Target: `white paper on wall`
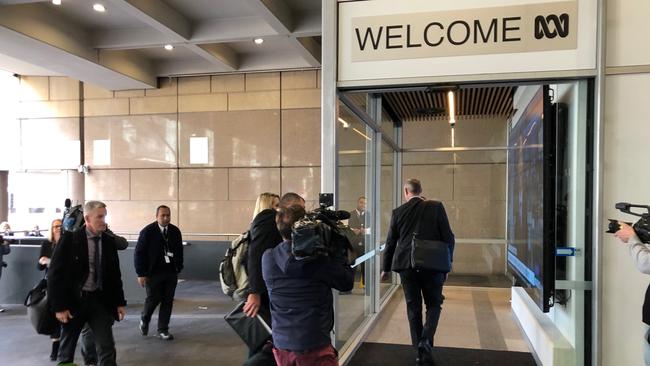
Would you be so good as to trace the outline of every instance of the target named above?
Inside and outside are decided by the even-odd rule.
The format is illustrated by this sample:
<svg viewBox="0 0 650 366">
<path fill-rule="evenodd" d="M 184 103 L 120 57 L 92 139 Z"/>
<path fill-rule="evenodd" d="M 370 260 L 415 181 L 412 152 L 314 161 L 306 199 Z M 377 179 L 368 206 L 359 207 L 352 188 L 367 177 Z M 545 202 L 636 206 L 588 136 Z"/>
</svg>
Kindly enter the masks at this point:
<svg viewBox="0 0 650 366">
<path fill-rule="evenodd" d="M 190 137 L 190 164 L 208 164 L 208 137 Z"/>
<path fill-rule="evenodd" d="M 107 139 L 103 140 L 93 140 L 93 165 L 104 166 L 111 164 L 111 151 L 110 140 Z"/>
</svg>

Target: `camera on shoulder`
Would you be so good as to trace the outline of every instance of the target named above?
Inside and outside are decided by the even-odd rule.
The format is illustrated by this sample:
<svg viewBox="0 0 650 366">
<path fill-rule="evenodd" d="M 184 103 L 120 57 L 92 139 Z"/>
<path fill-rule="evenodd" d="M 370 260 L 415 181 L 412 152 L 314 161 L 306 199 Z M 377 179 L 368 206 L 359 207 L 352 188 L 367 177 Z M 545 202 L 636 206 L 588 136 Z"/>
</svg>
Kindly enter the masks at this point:
<svg viewBox="0 0 650 366">
<path fill-rule="evenodd" d="M 644 243 L 650 243 L 650 206 L 646 205 L 634 204 L 624 202 L 616 203 L 615 208 L 624 213 L 639 217 L 641 218 L 635 223 L 628 223 L 626 224 L 631 225 L 640 241 Z M 616 233 L 620 228 L 619 220 L 609 219 L 609 223 L 607 233 Z M 640 213 L 631 211 L 631 208 L 641 208 L 646 210 L 648 212 Z"/>
<path fill-rule="evenodd" d="M 333 193 L 321 193 L 319 196 L 319 208 L 309 212 L 300 220 L 294 223 L 292 230 L 292 253 L 295 257 L 299 257 L 303 258 L 307 257 L 324 256 L 343 258 L 347 264 L 354 263 L 353 255 L 354 251 L 348 236 L 349 227 L 341 222 L 351 217 L 349 212 L 340 210 L 336 211 L 330 208 L 333 206 Z"/>
</svg>

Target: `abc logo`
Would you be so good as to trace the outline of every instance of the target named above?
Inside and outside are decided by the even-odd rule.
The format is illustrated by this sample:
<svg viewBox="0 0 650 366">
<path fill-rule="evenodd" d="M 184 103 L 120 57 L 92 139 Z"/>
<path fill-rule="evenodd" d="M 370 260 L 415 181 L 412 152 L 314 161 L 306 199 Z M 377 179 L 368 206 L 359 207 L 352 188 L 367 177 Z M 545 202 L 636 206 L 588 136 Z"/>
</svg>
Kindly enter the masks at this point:
<svg viewBox="0 0 650 366">
<path fill-rule="evenodd" d="M 546 16 L 547 17 L 540 15 L 535 18 L 534 35 L 536 39 L 548 38 L 552 39 L 558 36 L 565 39 L 569 33 L 569 14 L 564 13 L 559 16 L 554 14 Z"/>
</svg>

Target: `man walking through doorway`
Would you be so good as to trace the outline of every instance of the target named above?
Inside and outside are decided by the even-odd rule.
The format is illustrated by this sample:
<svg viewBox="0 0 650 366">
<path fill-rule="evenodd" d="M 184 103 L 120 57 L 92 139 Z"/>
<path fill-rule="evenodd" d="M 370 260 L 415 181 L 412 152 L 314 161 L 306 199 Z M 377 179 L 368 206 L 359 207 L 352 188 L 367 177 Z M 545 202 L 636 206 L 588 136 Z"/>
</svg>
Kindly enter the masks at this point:
<svg viewBox="0 0 650 366">
<path fill-rule="evenodd" d="M 416 365 L 433 365 L 433 342 L 441 311 L 443 300 L 442 289 L 447 277 L 447 273 L 414 267 L 411 257 L 412 241 L 417 231 L 417 239 L 443 242 L 448 244 L 449 260 L 452 260 L 455 241 L 443 204 L 438 201 L 428 201 L 421 197 L 422 189 L 420 180 L 411 178 L 405 184 L 403 190 L 406 203 L 393 210 L 386 242 L 386 251 L 383 264 L 382 280 L 386 280 L 390 271 L 398 272 L 401 278 L 407 309 L 412 344 L 418 351 Z M 426 318 L 423 325 L 422 318 L 422 299 L 426 305 Z"/>
</svg>

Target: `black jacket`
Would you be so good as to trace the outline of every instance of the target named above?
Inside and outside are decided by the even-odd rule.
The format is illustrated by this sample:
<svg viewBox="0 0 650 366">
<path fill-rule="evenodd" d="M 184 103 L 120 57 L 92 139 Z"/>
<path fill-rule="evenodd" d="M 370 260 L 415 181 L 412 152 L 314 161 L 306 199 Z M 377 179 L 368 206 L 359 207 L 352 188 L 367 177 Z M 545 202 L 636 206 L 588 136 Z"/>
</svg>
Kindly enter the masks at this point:
<svg viewBox="0 0 650 366">
<path fill-rule="evenodd" d="M 388 272 L 392 270 L 397 272 L 411 268 L 410 259 L 411 243 L 414 231 L 420 221 L 418 238 L 423 239 L 442 241 L 448 243 L 452 260 L 455 242 L 454 235 L 450 227 L 446 212 L 442 203 L 438 201 L 425 201 L 419 197 L 414 197 L 399 207 L 393 210 L 389 230 L 387 237 L 385 253 L 383 263 L 383 271 Z M 416 217 L 418 213 L 418 207 L 423 204 L 427 204 L 420 217 Z"/>
<path fill-rule="evenodd" d="M 277 228 L 275 220 L 276 214 L 276 210 L 272 209 L 266 209 L 256 215 L 251 225 L 250 232 L 251 240 L 249 245 L 248 254 L 247 266 L 249 285 L 251 293 L 261 294 L 266 293 L 266 288 L 262 274 L 262 256 L 265 250 L 276 247 L 283 240 Z"/>
<path fill-rule="evenodd" d="M 53 243 L 48 240 L 44 240 L 41 244 L 40 250 L 39 259 L 42 257 L 52 258 L 52 256 L 54 248 Z M 37 263 L 37 268 L 41 271 L 47 269 L 47 265 L 43 265 L 38 262 Z"/>
<path fill-rule="evenodd" d="M 164 239 L 157 222 L 153 222 L 142 229 L 137 242 L 134 255 L 134 259 L 135 271 L 139 277 L 146 277 L 150 276 L 156 267 L 164 262 Z M 175 225 L 169 224 L 167 227 L 167 232 L 169 243 L 169 249 L 173 254 L 172 262 L 174 265 L 177 273 L 181 272 L 184 264 L 182 240 L 182 235 L 179 229 Z"/>
<path fill-rule="evenodd" d="M 55 247 L 48 272 L 48 296 L 52 309 L 56 312 L 68 310 L 74 315 L 80 303 L 82 288 L 89 274 L 88 242 L 85 227 L 72 232 L 64 232 L 59 242 Z M 100 291 L 101 301 L 110 313 L 114 314 L 117 320 L 117 307 L 126 305 L 121 277 L 120 265 L 114 238 L 102 232 L 101 241 L 102 271 L 103 287 Z"/>
</svg>

